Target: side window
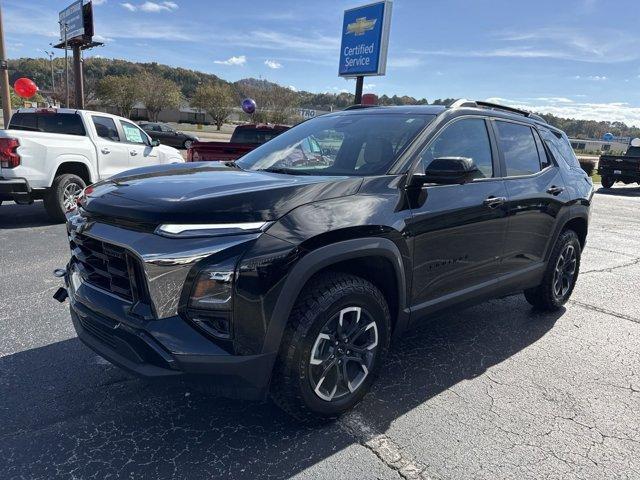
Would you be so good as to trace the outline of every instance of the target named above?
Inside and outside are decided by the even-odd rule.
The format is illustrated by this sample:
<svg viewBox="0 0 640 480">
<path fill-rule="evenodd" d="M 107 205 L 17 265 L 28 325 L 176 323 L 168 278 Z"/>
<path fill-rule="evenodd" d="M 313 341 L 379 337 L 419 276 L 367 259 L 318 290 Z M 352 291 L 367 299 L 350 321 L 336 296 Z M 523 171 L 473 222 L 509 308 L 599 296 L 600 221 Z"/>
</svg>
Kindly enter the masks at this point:
<svg viewBox="0 0 640 480">
<path fill-rule="evenodd" d="M 116 142 L 120 141 L 119 135 L 114 121 L 112 118 L 99 116 L 92 116 L 92 120 L 95 127 L 98 136 Z"/>
<path fill-rule="evenodd" d="M 158 126 L 160 131 L 164 132 L 165 133 L 173 133 L 174 131 L 173 129 L 166 125 L 161 124 L 159 125 Z"/>
<path fill-rule="evenodd" d="M 566 136 L 543 128 L 540 133 L 547 146 L 550 148 L 557 161 L 561 159 L 569 166 L 577 169 L 581 169 L 580 164 L 575 154 L 567 137 Z"/>
<path fill-rule="evenodd" d="M 541 169 L 544 169 L 551 165 L 551 161 L 548 157 L 542 141 L 538 133 L 533 129 L 537 149 L 538 151 Z"/>
<path fill-rule="evenodd" d="M 423 152 L 421 160 L 425 169 L 435 158 L 452 157 L 466 157 L 472 159 L 479 170 L 478 178 L 489 178 L 493 176 L 493 168 L 491 146 L 486 126 L 485 120 L 481 118 L 467 118 L 454 122 L 438 135 Z"/>
<path fill-rule="evenodd" d="M 142 144 L 146 144 L 146 135 L 136 126 L 130 123 L 121 120 L 120 122 L 125 136 L 125 140 L 130 143 Z"/>
<path fill-rule="evenodd" d="M 507 176 L 516 176 L 533 174 L 541 170 L 540 160 L 532 130 L 529 126 L 501 121 L 496 121 L 498 143 L 503 154 L 507 172 Z"/>
</svg>

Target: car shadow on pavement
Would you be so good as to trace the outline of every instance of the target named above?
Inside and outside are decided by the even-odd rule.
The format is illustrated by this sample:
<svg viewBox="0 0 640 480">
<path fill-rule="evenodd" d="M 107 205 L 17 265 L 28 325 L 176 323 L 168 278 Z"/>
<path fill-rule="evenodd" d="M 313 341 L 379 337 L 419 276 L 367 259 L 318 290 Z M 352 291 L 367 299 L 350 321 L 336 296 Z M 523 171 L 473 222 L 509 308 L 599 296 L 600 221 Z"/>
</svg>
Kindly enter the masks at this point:
<svg viewBox="0 0 640 480">
<path fill-rule="evenodd" d="M 0 357 L 0 468 L 4 478 L 105 477 L 160 478 L 287 478 L 297 474 L 318 478 L 317 464 L 331 457 L 334 464 L 344 463 L 343 477 L 348 478 L 366 476 L 357 466 L 353 452 L 343 453 L 359 441 L 340 421 L 321 426 L 305 426 L 296 423 L 270 403 L 259 404 L 211 397 L 187 384 L 176 382 L 149 383 L 129 376 L 98 358 L 75 338 Z M 520 296 L 491 302 L 456 313 L 442 316 L 410 332 L 395 345 L 373 390 L 356 409 L 358 416 L 382 434 L 394 420 L 465 379 L 472 379 L 536 342 L 551 329 L 564 310 L 551 314 L 536 314 Z M 336 469 L 323 472 L 329 477 L 337 475 Z"/>
<path fill-rule="evenodd" d="M 607 189 L 601 186 L 596 192 L 599 194 L 615 196 L 634 197 L 640 197 L 640 187 L 618 187 L 619 188 L 614 187 Z"/>
<path fill-rule="evenodd" d="M 54 225 L 62 222 L 56 222 L 50 219 L 46 212 L 42 201 L 36 201 L 30 205 L 20 205 L 10 202 L 4 201 L 0 207 L 0 230 L 5 229 L 10 229 L 27 228 Z"/>
</svg>

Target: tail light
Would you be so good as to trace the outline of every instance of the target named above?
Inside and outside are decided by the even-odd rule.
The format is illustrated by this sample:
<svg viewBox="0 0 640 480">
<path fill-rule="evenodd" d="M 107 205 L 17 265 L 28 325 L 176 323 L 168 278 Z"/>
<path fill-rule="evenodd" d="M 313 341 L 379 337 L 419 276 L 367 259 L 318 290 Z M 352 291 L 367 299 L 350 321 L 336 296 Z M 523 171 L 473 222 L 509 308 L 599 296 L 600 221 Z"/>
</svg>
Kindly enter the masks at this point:
<svg viewBox="0 0 640 480">
<path fill-rule="evenodd" d="M 20 165 L 21 159 L 17 152 L 17 149 L 20 145 L 18 140 L 14 138 L 0 138 L 0 167 L 5 168 L 14 168 Z"/>
</svg>

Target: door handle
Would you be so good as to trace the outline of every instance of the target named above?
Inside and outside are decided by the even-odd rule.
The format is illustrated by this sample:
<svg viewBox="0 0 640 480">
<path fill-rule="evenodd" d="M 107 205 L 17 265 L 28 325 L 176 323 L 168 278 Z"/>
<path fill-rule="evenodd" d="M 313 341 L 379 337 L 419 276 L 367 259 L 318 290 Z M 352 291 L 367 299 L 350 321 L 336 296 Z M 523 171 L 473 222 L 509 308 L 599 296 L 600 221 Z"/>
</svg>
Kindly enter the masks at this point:
<svg viewBox="0 0 640 480">
<path fill-rule="evenodd" d="M 547 189 L 546 192 L 549 194 L 556 196 L 563 192 L 564 189 L 562 187 L 558 187 L 554 185 Z"/>
<path fill-rule="evenodd" d="M 107 147 L 101 149 L 101 153 L 105 154 L 109 154 L 110 152 L 110 151 Z"/>
<path fill-rule="evenodd" d="M 131 156 L 135 156 L 139 153 L 135 150 L 131 150 L 130 152 Z"/>
<path fill-rule="evenodd" d="M 506 197 L 498 197 L 490 196 L 483 201 L 483 205 L 484 205 L 492 209 L 502 205 L 507 201 Z"/>
</svg>

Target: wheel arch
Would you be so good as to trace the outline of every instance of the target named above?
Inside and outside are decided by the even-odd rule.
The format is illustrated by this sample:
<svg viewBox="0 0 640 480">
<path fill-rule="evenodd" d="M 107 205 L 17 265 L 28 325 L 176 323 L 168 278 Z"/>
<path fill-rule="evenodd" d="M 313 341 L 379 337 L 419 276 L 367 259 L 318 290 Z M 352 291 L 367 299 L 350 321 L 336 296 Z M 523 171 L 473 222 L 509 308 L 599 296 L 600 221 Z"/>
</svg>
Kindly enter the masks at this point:
<svg viewBox="0 0 640 480">
<path fill-rule="evenodd" d="M 402 256 L 399 249 L 393 241 L 385 238 L 361 238 L 337 242 L 313 250 L 302 257 L 288 274 L 272 313 L 272 318 L 266 334 L 262 352 L 271 352 L 278 351 L 292 308 L 303 289 L 314 276 L 328 270 L 341 271 L 358 275 L 370 281 L 380 289 L 391 304 L 389 305 L 395 327 L 394 332 L 402 331 L 408 323 L 407 296 L 407 281 Z M 370 269 L 372 264 L 382 268 L 380 272 L 365 274 L 365 264 Z M 389 273 L 393 274 L 393 283 L 383 281 Z"/>
<path fill-rule="evenodd" d="M 577 233 L 582 249 L 586 245 L 586 241 L 588 230 L 589 216 L 588 207 L 578 207 L 574 206 L 563 216 L 558 219 L 553 236 L 546 249 L 545 262 L 548 261 L 554 246 L 561 233 L 568 228 L 573 229 Z"/>
<path fill-rule="evenodd" d="M 78 176 L 88 185 L 92 184 L 95 176 L 92 170 L 92 166 L 87 162 L 80 158 L 61 158 L 56 168 L 53 172 L 48 185 L 52 185 L 55 178 L 63 174 L 73 174 Z"/>
</svg>

